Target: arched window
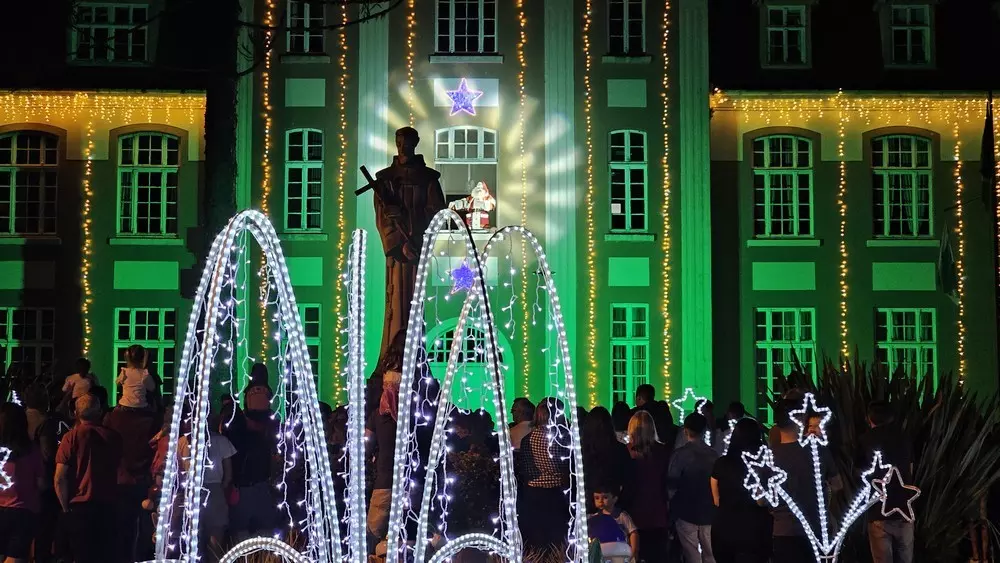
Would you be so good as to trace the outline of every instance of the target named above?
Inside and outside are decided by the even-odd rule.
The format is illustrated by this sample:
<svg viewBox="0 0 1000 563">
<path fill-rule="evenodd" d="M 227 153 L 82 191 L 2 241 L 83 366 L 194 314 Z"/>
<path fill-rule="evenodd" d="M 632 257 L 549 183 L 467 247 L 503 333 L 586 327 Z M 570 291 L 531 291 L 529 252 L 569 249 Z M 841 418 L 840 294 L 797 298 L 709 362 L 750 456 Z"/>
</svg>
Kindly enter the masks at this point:
<svg viewBox="0 0 1000 563">
<path fill-rule="evenodd" d="M 610 213 L 611 230 L 618 232 L 645 232 L 647 228 L 647 212 L 648 206 L 646 133 L 638 130 L 618 130 L 611 132 L 609 137 Z"/>
<path fill-rule="evenodd" d="M 324 139 L 321 131 L 312 129 L 293 129 L 286 132 L 285 187 L 285 229 L 291 231 L 318 231 L 322 229 L 323 172 Z"/>
<path fill-rule="evenodd" d="M 56 233 L 56 209 L 58 166 L 58 138 L 50 134 L 34 131 L 16 131 L 0 135 L 0 236 L 50 235 Z"/>
<path fill-rule="evenodd" d="M 485 213 L 485 217 L 469 223 L 474 230 L 485 230 L 497 225 L 495 202 L 501 201 L 502 193 L 497 184 L 498 143 L 496 130 L 472 126 L 455 126 L 436 130 L 435 135 L 435 165 L 441 174 L 441 181 L 447 202 L 451 204 L 468 198 L 477 184 L 483 183 L 494 200 L 494 206 Z"/>
<path fill-rule="evenodd" d="M 812 142 L 807 138 L 788 135 L 773 135 L 753 139 L 754 208 L 754 235 L 761 238 L 776 237 L 812 237 L 814 233 L 813 219 Z"/>
<path fill-rule="evenodd" d="M 912 237 L 931 236 L 933 231 L 931 145 L 930 139 L 911 135 L 887 135 L 874 138 L 872 142 L 872 172 L 874 212 L 874 235 L 880 237 Z"/>
<path fill-rule="evenodd" d="M 156 132 L 140 132 L 119 137 L 118 186 L 118 235 L 176 236 L 178 232 L 177 220 L 178 214 L 178 171 L 180 163 L 180 142 L 177 136 Z"/>
</svg>

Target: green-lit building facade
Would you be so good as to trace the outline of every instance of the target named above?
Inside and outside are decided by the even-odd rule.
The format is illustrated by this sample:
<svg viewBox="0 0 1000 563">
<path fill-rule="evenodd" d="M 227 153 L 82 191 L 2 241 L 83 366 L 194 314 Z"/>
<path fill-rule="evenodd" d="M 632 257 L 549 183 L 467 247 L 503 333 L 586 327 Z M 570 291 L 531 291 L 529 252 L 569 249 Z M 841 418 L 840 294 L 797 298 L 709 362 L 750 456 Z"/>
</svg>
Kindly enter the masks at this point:
<svg viewBox="0 0 1000 563">
<path fill-rule="evenodd" d="M 384 259 L 376 232 L 371 194 L 355 197 L 361 164 L 376 172 L 391 161 L 394 129 L 411 124 L 421 133 L 420 153 L 440 172 L 448 200 L 462 199 L 482 181 L 497 202 L 473 237 L 481 249 L 497 227 L 523 224 L 540 238 L 558 286 L 580 401 L 587 405 L 629 400 L 642 382 L 673 398 L 689 387 L 720 402 L 740 399 L 766 417 L 764 398 L 776 373 L 789 371 L 793 353 L 811 371 L 841 354 L 938 375 L 953 371 L 978 388 L 995 388 L 995 325 L 990 222 L 981 200 L 980 149 L 988 81 L 965 61 L 982 40 L 972 31 L 953 33 L 954 27 L 994 25 L 996 15 L 985 1 L 961 9 L 948 2 L 706 1 L 558 0 L 511 2 L 488 0 L 409 0 L 380 17 L 339 29 L 338 24 L 366 15 L 319 3 L 278 0 L 244 4 L 242 17 L 276 27 L 267 56 L 242 48 L 241 67 L 255 69 L 238 80 L 235 205 L 267 210 L 282 242 L 323 399 L 340 403 L 345 297 L 340 282 L 352 228 L 369 230 L 365 361 L 376 363 L 384 301 Z M 181 345 L 201 247 L 185 234 L 205 224 L 204 150 L 200 150 L 205 98 L 190 79 L 127 95 L 128 78 L 88 83 L 78 69 L 72 91 L 91 92 L 89 99 L 142 96 L 161 113 L 81 110 L 60 122 L 44 110 L 21 111 L 17 97 L 5 98 L 0 126 L 0 173 L 28 174 L 18 163 L 3 161 L 5 140 L 29 130 L 55 135 L 59 143 L 57 227 L 35 233 L 11 219 L 0 240 L 0 263 L 10 275 L 0 285 L 0 311 L 51 308 L 59 314 L 36 343 L 19 342 L 10 319 L 0 338 L 8 364 L 30 346 L 48 346 L 63 361 L 85 346 L 98 374 L 111 380 L 116 350 L 125 339 L 161 346 L 163 373 Z M 547 320 L 520 311 L 513 313 L 513 330 L 499 330 L 509 397 L 547 395 L 554 350 Z M 515 284 L 490 276 L 494 309 L 535 290 L 534 258 L 522 271 L 520 242 L 513 242 Z M 159 174 L 156 232 L 129 232 L 153 213 L 149 205 L 130 207 L 127 174 Z M 452 339 L 460 303 L 453 299 L 426 316 L 428 343 Z M 122 154 L 124 142 L 151 155 L 154 131 L 167 161 L 137 172 Z M 135 76 L 135 69 L 93 54 L 105 76 Z M 479 94 L 470 111 L 457 111 L 450 96 L 464 86 Z M 151 28 L 145 62 L 154 72 L 164 45 Z M 88 248 L 89 303 L 80 272 L 83 248 Z M 90 201 L 90 235 L 74 220 Z M 955 13 L 967 9 L 983 12 L 959 25 Z M 39 91 L 66 90 L 67 85 L 29 83 Z M 432 347 L 429 358 L 435 372 L 444 360 Z M 92 196 L 84 183 L 89 149 Z M 85 52 L 70 31 L 70 52 Z M 176 192 L 167 184 L 176 165 Z M 501 257 L 489 270 L 505 272 Z M 91 114 L 102 125 L 88 130 Z"/>
</svg>

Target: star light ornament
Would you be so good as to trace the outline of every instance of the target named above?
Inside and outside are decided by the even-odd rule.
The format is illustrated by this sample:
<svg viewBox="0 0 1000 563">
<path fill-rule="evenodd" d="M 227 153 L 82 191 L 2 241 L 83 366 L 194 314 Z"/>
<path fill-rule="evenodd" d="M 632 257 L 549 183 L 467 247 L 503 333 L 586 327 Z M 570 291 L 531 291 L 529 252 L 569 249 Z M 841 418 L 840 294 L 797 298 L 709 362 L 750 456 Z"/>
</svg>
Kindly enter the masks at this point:
<svg viewBox="0 0 1000 563">
<path fill-rule="evenodd" d="M 462 291 L 468 292 L 473 289 L 476 278 L 476 272 L 470 268 L 467 261 L 463 261 L 460 266 L 449 271 L 452 278 L 452 294 Z"/>
<path fill-rule="evenodd" d="M 4 447 L 0 447 L 0 490 L 9 490 L 14 484 L 12 477 L 6 473 L 5 467 L 12 452 L 9 448 Z"/>
<path fill-rule="evenodd" d="M 767 446 L 761 445 L 756 454 L 744 452 L 740 455 L 748 469 L 744 482 L 744 486 L 751 493 L 751 497 L 755 500 L 766 499 L 771 506 L 777 507 L 781 497 L 781 486 L 787 479 L 787 473 L 775 465 L 772 451 Z M 766 479 L 761 479 L 761 471 L 766 469 L 770 474 Z"/>
<path fill-rule="evenodd" d="M 465 78 L 462 78 L 457 90 L 446 91 L 447 96 L 451 99 L 452 105 L 450 116 L 454 116 L 460 112 L 464 112 L 472 116 L 476 116 L 474 102 L 483 96 L 483 91 L 474 90 L 469 87 Z"/>
<path fill-rule="evenodd" d="M 881 514 L 885 517 L 889 517 L 897 513 L 907 522 L 913 522 L 915 515 L 913 503 L 921 494 L 921 490 L 917 486 L 907 485 L 903 482 L 901 474 L 893 465 L 883 479 L 872 480 L 873 487 L 878 493 L 881 500 Z M 905 503 L 898 502 L 897 493 L 905 496 Z M 894 494 L 889 494 L 891 489 Z"/>
<path fill-rule="evenodd" d="M 699 410 L 699 404 L 707 400 L 708 398 L 696 395 L 694 389 L 689 387 L 685 389 L 684 394 L 678 399 L 676 399 L 670 403 L 678 412 L 679 420 L 682 424 L 686 410 L 685 406 L 693 401 L 694 407 L 691 411 Z"/>
</svg>

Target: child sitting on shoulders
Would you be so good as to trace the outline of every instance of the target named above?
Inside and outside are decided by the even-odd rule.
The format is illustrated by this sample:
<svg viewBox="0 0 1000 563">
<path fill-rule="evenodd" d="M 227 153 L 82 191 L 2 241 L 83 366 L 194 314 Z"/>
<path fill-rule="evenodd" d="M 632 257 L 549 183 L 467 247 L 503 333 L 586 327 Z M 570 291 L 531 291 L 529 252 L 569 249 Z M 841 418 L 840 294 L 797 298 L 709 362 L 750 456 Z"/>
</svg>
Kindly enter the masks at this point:
<svg viewBox="0 0 1000 563">
<path fill-rule="evenodd" d="M 121 395 L 118 401 L 119 406 L 131 408 L 144 409 L 148 407 L 147 393 L 155 392 L 155 382 L 146 368 L 148 360 L 148 354 L 143 346 L 137 344 L 129 347 L 125 352 L 126 367 L 122 368 L 117 378 L 116 382 L 122 389 Z"/>
<path fill-rule="evenodd" d="M 76 412 L 74 405 L 77 398 L 89 394 L 92 387 L 96 385 L 94 376 L 90 373 L 91 365 L 90 361 L 85 358 L 79 358 L 75 363 L 75 368 L 74 373 L 68 376 L 63 384 L 62 391 L 64 395 L 58 411 L 72 415 Z"/>
<path fill-rule="evenodd" d="M 606 485 L 600 485 L 594 488 L 593 497 L 594 503 L 598 512 L 590 517 L 588 524 L 591 537 L 595 538 L 603 544 L 608 543 L 627 542 L 631 548 L 633 561 L 638 561 L 639 539 L 637 528 L 629 514 L 616 506 L 620 492 L 620 487 L 614 487 Z M 617 524 L 618 530 L 602 524 L 610 524 L 609 518 Z M 592 521 L 596 526 L 590 527 Z"/>
</svg>

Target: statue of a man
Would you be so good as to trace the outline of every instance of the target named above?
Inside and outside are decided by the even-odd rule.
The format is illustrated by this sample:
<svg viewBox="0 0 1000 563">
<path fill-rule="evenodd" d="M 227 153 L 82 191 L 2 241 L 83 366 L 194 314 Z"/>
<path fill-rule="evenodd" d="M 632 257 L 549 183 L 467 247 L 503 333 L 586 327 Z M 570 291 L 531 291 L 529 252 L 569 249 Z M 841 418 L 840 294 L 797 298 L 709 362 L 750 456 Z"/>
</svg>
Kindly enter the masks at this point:
<svg viewBox="0 0 1000 563">
<path fill-rule="evenodd" d="M 404 127 L 396 130 L 395 139 L 397 153 L 391 166 L 377 172 L 374 203 L 376 223 L 386 257 L 386 303 L 380 357 L 384 355 L 395 339 L 405 337 L 415 286 L 417 267 L 425 231 L 434 215 L 447 206 L 439 180 L 441 174 L 426 166 L 422 155 L 414 154 L 420 138 L 413 127 Z"/>
</svg>

